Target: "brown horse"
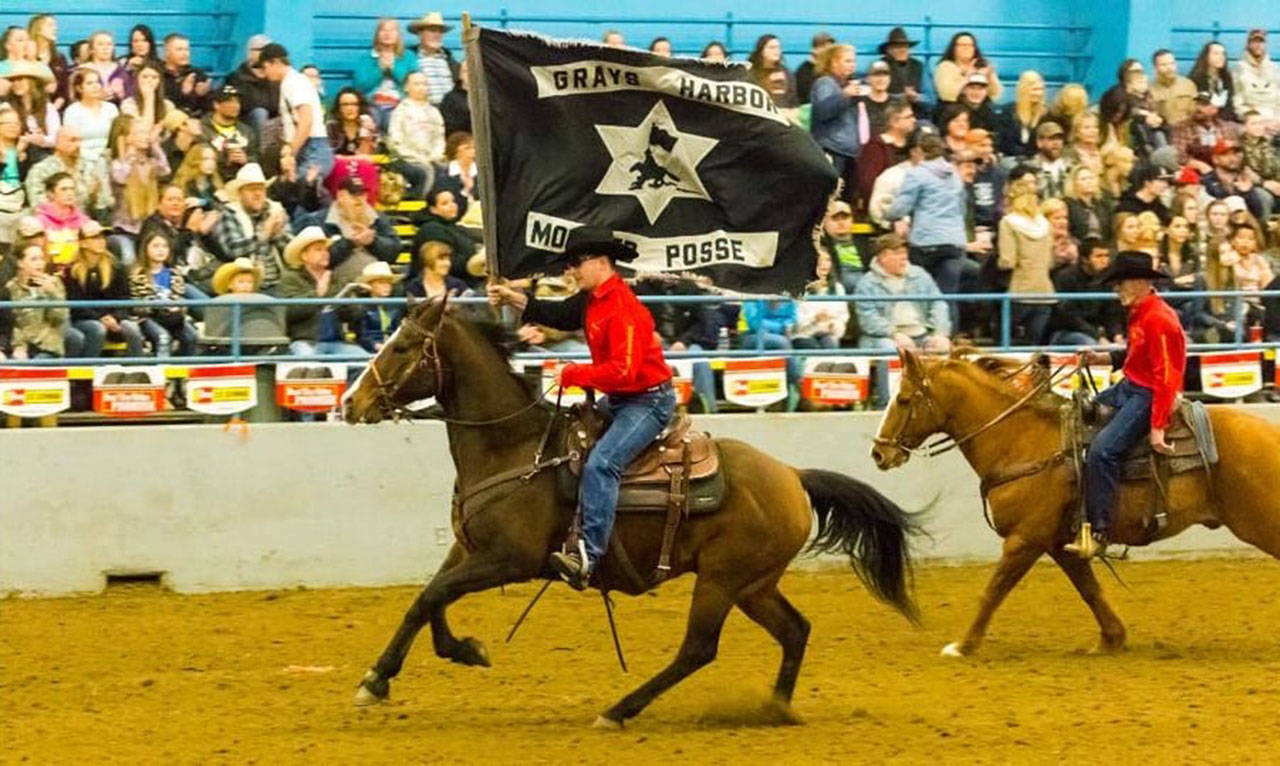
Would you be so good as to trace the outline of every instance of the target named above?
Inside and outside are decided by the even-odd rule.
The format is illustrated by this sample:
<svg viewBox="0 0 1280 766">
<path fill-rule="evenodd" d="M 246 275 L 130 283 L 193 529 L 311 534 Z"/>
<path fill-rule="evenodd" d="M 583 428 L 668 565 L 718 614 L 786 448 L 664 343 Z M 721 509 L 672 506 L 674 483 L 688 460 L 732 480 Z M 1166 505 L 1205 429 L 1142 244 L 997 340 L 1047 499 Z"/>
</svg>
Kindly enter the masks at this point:
<svg viewBox="0 0 1280 766">
<path fill-rule="evenodd" d="M 1044 386 L 1046 370 L 1030 371 L 1006 360 L 986 357 L 969 360 L 961 352 L 949 358 L 923 359 L 904 351 L 902 383 L 885 416 L 871 453 L 879 469 L 888 470 L 903 464 L 931 435 L 941 433 L 961 443 L 959 448 L 987 488 L 991 524 L 1004 540 L 1002 555 L 980 601 L 978 612 L 964 638 L 943 648 L 945 656 L 964 656 L 978 649 L 995 610 L 1043 553 L 1052 556 L 1092 611 L 1102 631 L 1098 652 L 1123 648 L 1126 631 L 1094 575 L 1090 563 L 1062 549 L 1071 538 L 1071 522 L 1076 503 L 1076 485 L 1070 464 L 1054 457 L 1062 448 L 1059 424 L 1060 399 Z M 1273 483 L 1280 472 L 1280 427 L 1226 405 L 1209 409 L 1220 458 L 1207 481 L 1203 471 L 1178 474 L 1167 480 L 1167 523 L 1155 539 L 1172 537 L 1195 523 L 1214 528 L 1225 524 L 1236 537 L 1280 558 L 1280 500 Z M 1153 492 L 1148 482 L 1124 482 L 1110 532 L 1112 542 L 1130 545 L 1153 543 L 1146 519 Z"/>
<path fill-rule="evenodd" d="M 512 373 L 500 328 L 470 321 L 440 301 L 415 304 L 345 399 L 345 418 L 349 423 L 376 422 L 397 413 L 403 404 L 435 396 L 446 425 L 459 495 L 506 472 L 529 474 L 504 484 L 504 491 L 477 495 L 479 508 L 468 510 L 466 532 L 452 547 L 443 565 L 411 606 L 387 648 L 359 685 L 357 705 L 385 699 L 417 632 L 429 622 L 437 655 L 465 665 L 489 665 L 489 654 L 476 638 L 455 638 L 446 621 L 445 608 L 464 595 L 515 582 L 556 578 L 547 564 L 549 554 L 563 543 L 575 508 L 557 497 L 555 471 L 533 469 L 544 432 L 553 433 L 545 443 L 558 446 L 569 419 L 554 413 L 537 388 Z M 794 469 L 738 441 L 717 440 L 725 482 L 724 502 L 716 513 L 690 517 L 682 524 L 672 557 L 672 576 L 691 571 L 696 577 L 685 639 L 673 663 L 601 715 L 596 725 L 615 729 L 645 708 L 651 700 L 715 658 L 721 627 L 730 609 L 737 606 L 782 645 L 782 661 L 773 692 L 779 709 L 787 711 L 807 643 L 809 624 L 778 590 L 778 581 L 809 538 L 814 514 L 819 528 L 811 548 L 847 554 L 854 570 L 874 595 L 913 618 L 916 611 L 909 592 L 909 535 L 916 530 L 912 517 L 867 485 L 835 473 Z M 659 558 L 664 522 L 662 514 L 621 514 L 615 531 L 638 571 L 652 571 Z M 638 594 L 641 590 L 610 554 L 602 562 L 595 587 Z M 455 501 L 454 528 L 461 522 Z"/>
</svg>

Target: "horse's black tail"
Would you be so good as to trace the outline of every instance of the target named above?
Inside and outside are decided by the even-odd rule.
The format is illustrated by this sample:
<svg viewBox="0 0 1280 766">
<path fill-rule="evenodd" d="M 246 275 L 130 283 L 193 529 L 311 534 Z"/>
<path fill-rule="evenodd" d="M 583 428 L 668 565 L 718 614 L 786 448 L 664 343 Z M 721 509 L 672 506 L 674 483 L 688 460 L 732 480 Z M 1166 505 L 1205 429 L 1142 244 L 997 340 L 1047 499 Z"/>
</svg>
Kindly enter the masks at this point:
<svg viewBox="0 0 1280 766">
<path fill-rule="evenodd" d="M 895 607 L 913 622 L 918 622 L 918 611 L 910 592 L 912 564 L 908 538 L 921 530 L 915 517 L 867 484 L 836 472 L 809 469 L 798 471 L 803 486 L 809 496 L 818 521 L 818 531 L 808 550 L 824 553 L 840 552 L 848 556 L 854 572 L 875 597 Z"/>
</svg>

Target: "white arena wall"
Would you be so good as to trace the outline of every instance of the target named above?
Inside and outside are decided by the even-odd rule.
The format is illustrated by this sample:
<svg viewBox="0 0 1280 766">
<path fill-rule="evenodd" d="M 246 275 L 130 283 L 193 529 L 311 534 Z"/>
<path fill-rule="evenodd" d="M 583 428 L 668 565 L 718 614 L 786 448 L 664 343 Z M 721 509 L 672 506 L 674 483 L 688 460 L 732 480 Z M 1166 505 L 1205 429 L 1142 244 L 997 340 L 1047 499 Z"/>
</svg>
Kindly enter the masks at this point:
<svg viewBox="0 0 1280 766">
<path fill-rule="evenodd" d="M 217 426 L 124 427 L 0 430 L 0 458 L 6 480 L 0 508 L 0 593 L 51 595 L 100 591 L 109 575 L 162 574 L 164 584 L 179 592 L 280 588 L 388 585 L 423 582 L 439 566 L 450 544 L 449 502 L 453 473 L 441 423 L 419 422 L 355 427 L 338 424 L 266 424 L 253 426 L 246 438 Z M 715 435 L 746 440 L 795 465 L 839 470 L 869 482 L 907 508 L 921 508 L 935 500 L 927 526 L 934 539 L 919 546 L 920 557 L 954 561 L 995 559 L 1001 542 L 983 523 L 976 478 L 958 453 L 917 461 L 887 474 L 876 470 L 867 453 L 879 420 L 878 413 L 722 415 L 700 419 Z M 1134 554 L 1143 556 L 1249 550 L 1224 531 L 1198 528 Z M 1280 424 L 1280 406 L 1257 405 L 1251 409 Z"/>
</svg>

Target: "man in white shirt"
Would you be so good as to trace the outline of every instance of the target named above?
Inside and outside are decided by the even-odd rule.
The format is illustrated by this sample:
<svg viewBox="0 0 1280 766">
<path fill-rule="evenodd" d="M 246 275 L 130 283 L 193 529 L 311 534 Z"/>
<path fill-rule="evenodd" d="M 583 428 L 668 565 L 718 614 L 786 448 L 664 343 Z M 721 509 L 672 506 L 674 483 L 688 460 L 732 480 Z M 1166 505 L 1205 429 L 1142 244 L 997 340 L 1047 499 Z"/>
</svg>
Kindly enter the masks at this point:
<svg viewBox="0 0 1280 766">
<path fill-rule="evenodd" d="M 283 139 L 293 147 L 299 174 L 304 175 L 310 166 L 318 167 L 322 177 L 327 177 L 335 165 L 335 157 L 327 136 L 322 105 L 316 88 L 309 78 L 291 66 L 286 48 L 278 44 L 270 43 L 263 47 L 259 54 L 259 61 L 265 78 L 280 85 L 280 114 L 283 120 Z"/>
</svg>

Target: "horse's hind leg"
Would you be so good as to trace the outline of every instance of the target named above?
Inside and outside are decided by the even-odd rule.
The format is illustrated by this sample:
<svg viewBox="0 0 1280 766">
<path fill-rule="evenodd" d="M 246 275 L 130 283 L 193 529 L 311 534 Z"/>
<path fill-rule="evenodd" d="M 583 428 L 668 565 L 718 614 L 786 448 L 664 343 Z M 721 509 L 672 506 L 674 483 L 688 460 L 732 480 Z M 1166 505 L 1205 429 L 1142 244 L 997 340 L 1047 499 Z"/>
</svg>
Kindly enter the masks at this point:
<svg viewBox="0 0 1280 766">
<path fill-rule="evenodd" d="M 697 670 L 711 662 L 716 656 L 721 630 L 725 619 L 734 602 L 735 595 L 722 584 L 700 574 L 695 584 L 689 618 L 683 643 L 674 661 L 648 681 L 605 712 L 596 722 L 598 728 L 620 728 L 625 720 L 638 714 L 658 696 Z"/>
<path fill-rule="evenodd" d="M 979 610 L 962 642 L 948 644 L 942 651 L 943 656 L 957 657 L 970 654 L 977 650 L 983 639 L 991 618 L 1006 596 L 1025 575 L 1044 551 L 1016 536 L 1012 536 L 1005 540 L 1002 556 L 980 600 Z"/>
<path fill-rule="evenodd" d="M 1095 575 L 1091 563 L 1059 548 L 1051 554 L 1093 613 L 1101 631 L 1101 637 L 1096 652 L 1106 652 L 1117 651 L 1123 648 L 1126 638 L 1126 631 L 1122 622 L 1112 607 Z"/>
<path fill-rule="evenodd" d="M 785 706 L 789 706 L 804 656 L 811 625 L 777 589 L 776 584 L 771 583 L 768 587 L 740 597 L 736 604 L 748 617 L 766 630 L 781 645 L 783 654 L 780 668 L 773 694 L 775 700 Z"/>
<path fill-rule="evenodd" d="M 372 669 L 367 672 L 356 695 L 357 705 L 369 704 L 388 697 L 390 680 L 398 674 L 418 632 L 430 621 L 437 655 L 461 664 L 486 666 L 490 665 L 487 651 L 481 642 L 473 638 L 455 639 L 450 632 L 444 618 L 444 609 L 464 595 L 488 589 L 520 579 L 526 575 L 516 569 L 509 559 L 486 558 L 476 555 L 465 557 L 450 566 L 454 558 L 452 551 L 450 557 L 410 606 L 392 639 Z"/>
</svg>

